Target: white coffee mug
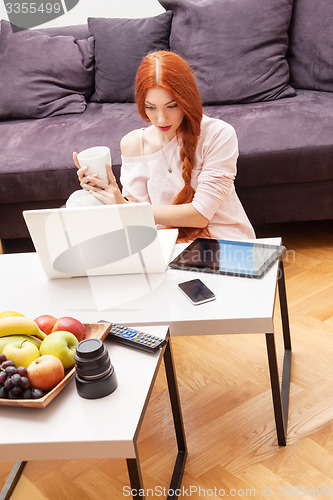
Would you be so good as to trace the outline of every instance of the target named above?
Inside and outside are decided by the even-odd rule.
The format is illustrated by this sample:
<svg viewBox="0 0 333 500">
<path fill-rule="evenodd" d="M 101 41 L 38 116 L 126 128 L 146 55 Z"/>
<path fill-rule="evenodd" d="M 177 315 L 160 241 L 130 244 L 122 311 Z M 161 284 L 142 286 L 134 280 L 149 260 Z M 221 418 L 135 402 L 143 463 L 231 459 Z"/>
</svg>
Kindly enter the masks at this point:
<svg viewBox="0 0 333 500">
<path fill-rule="evenodd" d="M 81 167 L 89 167 L 85 175 L 97 174 L 98 178 L 104 182 L 108 183 L 108 179 L 107 175 L 106 164 L 111 165 L 111 156 L 110 149 L 105 146 L 98 146 L 89 148 L 78 153 L 77 158 L 79 163 Z"/>
</svg>

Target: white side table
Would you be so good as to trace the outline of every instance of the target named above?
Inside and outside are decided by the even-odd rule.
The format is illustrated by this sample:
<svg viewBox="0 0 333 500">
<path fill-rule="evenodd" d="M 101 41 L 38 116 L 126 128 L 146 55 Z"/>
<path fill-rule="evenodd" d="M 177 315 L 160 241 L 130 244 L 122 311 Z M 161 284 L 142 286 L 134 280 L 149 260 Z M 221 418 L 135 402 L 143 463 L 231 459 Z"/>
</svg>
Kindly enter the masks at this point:
<svg viewBox="0 0 333 500">
<path fill-rule="evenodd" d="M 156 354 L 150 354 L 105 340 L 118 382 L 118 388 L 111 394 L 101 399 L 89 400 L 80 397 L 76 390 L 74 378 L 46 408 L 24 408 L 2 406 L 1 411 L 1 427 L 7 431 L 1 435 L 0 452 L 3 460 L 20 460 L 15 465 L 0 495 L 1 500 L 9 498 L 25 465 L 24 461 L 50 459 L 115 458 L 126 458 L 131 490 L 137 491 L 144 490 L 137 447 L 138 436 L 158 371 L 163 357 L 165 367 L 174 425 L 178 448 L 177 456 L 170 483 L 168 499 L 176 498 L 173 493 L 181 484 L 187 453 L 184 429 L 168 328 L 164 326 L 141 328 L 145 331 L 167 339 L 167 345 Z M 132 383 L 137 377 L 140 372 L 140 383 Z"/>
<path fill-rule="evenodd" d="M 104 320 L 129 326 L 142 325 L 168 325 L 172 336 L 241 334 L 246 335 L 254 333 L 265 335 L 278 444 L 282 446 L 286 446 L 286 436 L 289 396 L 291 361 L 291 345 L 283 263 L 283 259 L 277 260 L 261 279 L 253 279 L 173 269 L 169 269 L 164 273 L 145 275 L 123 275 L 86 277 L 70 279 L 47 280 L 36 253 L 0 255 L 0 278 L 5 284 L 0 290 L 0 300 L 3 310 L 15 309 L 33 318 L 41 314 L 51 314 L 57 317 L 66 315 L 76 317 L 82 321 L 88 323 Z M 199 306 L 193 306 L 177 288 L 179 282 L 188 280 L 199 277 L 216 295 L 216 300 Z M 275 304 L 277 289 L 280 297 L 280 309 L 283 327 L 284 353 L 282 385 L 279 380 L 275 341 L 274 322 Z M 268 244 L 281 244 L 281 237 L 256 240 Z M 187 245 L 176 245 L 174 256 Z"/>
</svg>

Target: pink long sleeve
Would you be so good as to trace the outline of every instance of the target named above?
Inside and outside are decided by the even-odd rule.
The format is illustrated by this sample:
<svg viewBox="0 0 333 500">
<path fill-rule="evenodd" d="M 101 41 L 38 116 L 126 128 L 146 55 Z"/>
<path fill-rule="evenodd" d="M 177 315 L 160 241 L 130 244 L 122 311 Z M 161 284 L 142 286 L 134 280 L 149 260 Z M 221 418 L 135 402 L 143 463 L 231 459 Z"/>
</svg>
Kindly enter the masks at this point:
<svg viewBox="0 0 333 500">
<path fill-rule="evenodd" d="M 204 116 L 201 125 L 201 132 L 198 142 L 191 178 L 191 185 L 195 191 L 195 195 L 192 201 L 193 206 L 210 221 L 208 225 L 211 237 L 216 238 L 235 239 L 254 238 L 255 234 L 236 193 L 234 183 L 238 153 L 238 144 L 236 134 L 232 126 L 221 120 Z M 147 155 L 135 157 L 123 158 L 121 173 L 121 182 L 123 186 L 123 195 L 140 202 L 149 202 L 155 205 L 168 205 L 172 204 L 174 197 L 182 188 L 184 184 L 182 177 L 182 166 L 180 156 L 180 145 L 175 137 L 160 151 Z M 168 165 L 172 163 L 172 173 L 168 173 Z"/>
<path fill-rule="evenodd" d="M 232 187 L 236 174 L 236 163 L 238 156 L 238 144 L 236 134 L 234 130 L 230 125 L 226 124 L 224 128 L 219 127 L 217 130 L 206 135 L 206 140 L 198 143 L 198 148 L 202 149 L 201 154 L 196 154 L 203 159 L 202 165 L 195 168 L 192 174 L 194 179 L 198 169 L 196 192 L 192 204 L 202 215 L 209 219 L 213 217 L 223 200 L 227 198 Z"/>
</svg>

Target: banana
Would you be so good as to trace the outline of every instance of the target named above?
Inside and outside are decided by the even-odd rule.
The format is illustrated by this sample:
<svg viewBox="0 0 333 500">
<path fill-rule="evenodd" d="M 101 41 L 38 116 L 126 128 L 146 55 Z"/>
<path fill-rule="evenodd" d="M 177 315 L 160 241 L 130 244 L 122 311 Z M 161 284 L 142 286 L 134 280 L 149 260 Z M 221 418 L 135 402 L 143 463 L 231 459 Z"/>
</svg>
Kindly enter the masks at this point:
<svg viewBox="0 0 333 500">
<path fill-rule="evenodd" d="M 34 336 L 26 335 L 8 335 L 10 336 L 5 336 L 0 338 L 0 354 L 2 353 L 5 346 L 9 343 L 19 341 L 27 341 L 31 342 L 39 348 L 41 344 L 42 340 Z"/>
<path fill-rule="evenodd" d="M 35 321 L 25 317 L 13 316 L 9 317 L 0 318 L 0 338 L 5 336 L 16 335 L 33 335 L 43 340 L 47 335 L 41 331 Z"/>
</svg>

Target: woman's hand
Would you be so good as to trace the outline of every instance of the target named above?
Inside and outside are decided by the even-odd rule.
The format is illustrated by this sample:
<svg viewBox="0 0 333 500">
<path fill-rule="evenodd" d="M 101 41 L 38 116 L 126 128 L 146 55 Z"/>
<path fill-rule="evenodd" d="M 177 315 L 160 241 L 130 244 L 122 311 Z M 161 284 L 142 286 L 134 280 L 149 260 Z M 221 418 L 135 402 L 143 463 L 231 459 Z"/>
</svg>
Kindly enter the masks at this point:
<svg viewBox="0 0 333 500">
<path fill-rule="evenodd" d="M 77 157 L 77 155 L 74 151 L 73 156 L 74 162 L 78 169 L 77 174 L 80 184 L 82 188 L 88 190 L 92 195 L 106 204 L 123 204 L 127 202 L 123 197 L 121 193 L 112 170 L 111 166 L 107 164 L 106 166 L 108 181 L 110 182 L 106 183 L 98 178 L 96 174 L 85 176 L 88 167 L 80 167 Z"/>
</svg>

